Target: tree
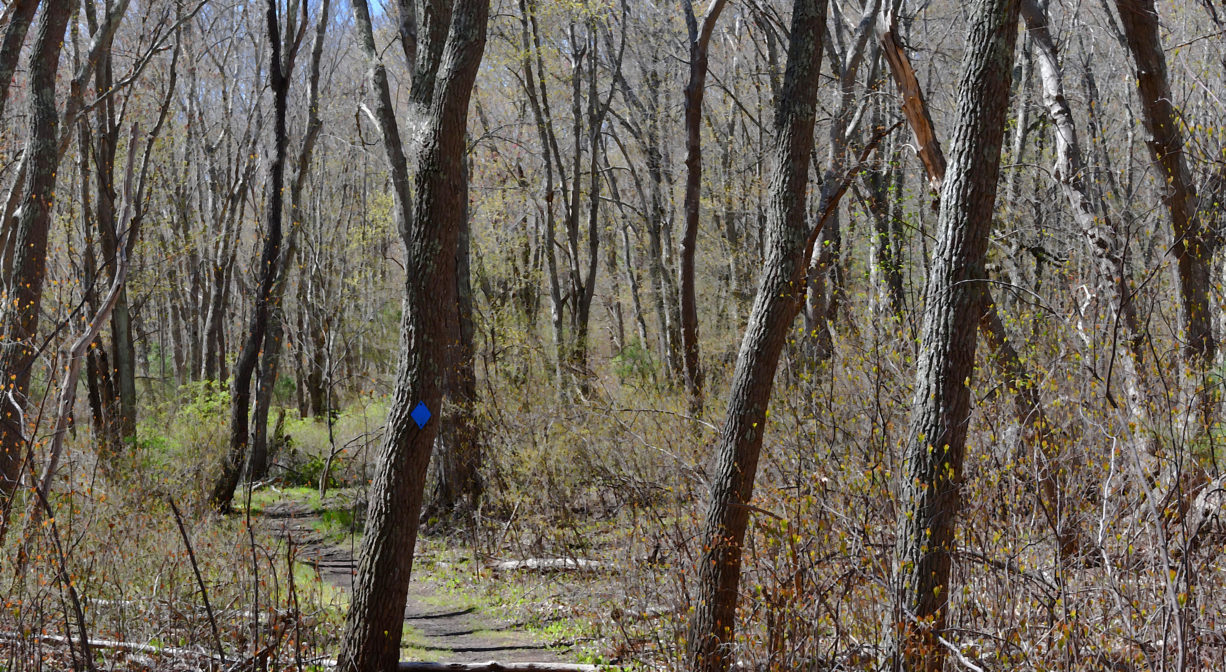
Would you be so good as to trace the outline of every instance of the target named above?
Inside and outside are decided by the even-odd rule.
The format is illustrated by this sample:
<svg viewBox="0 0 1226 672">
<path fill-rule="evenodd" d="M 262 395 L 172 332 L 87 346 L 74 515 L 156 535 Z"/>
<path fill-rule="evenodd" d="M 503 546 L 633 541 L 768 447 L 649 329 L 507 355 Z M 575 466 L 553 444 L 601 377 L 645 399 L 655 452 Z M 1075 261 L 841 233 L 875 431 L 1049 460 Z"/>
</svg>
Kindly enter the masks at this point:
<svg viewBox="0 0 1226 672">
<path fill-rule="evenodd" d="M 1185 159 L 1183 137 L 1169 82 L 1166 58 L 1158 32 L 1158 17 L 1153 0 L 1117 0 L 1116 5 L 1129 51 L 1137 71 L 1137 92 L 1141 101 L 1142 117 L 1147 134 L 1146 143 L 1158 175 L 1162 199 L 1168 210 L 1175 239 L 1173 245 L 1177 263 L 1184 335 L 1183 352 L 1189 369 L 1197 378 L 1196 406 L 1202 430 L 1206 430 L 1216 417 L 1211 386 L 1206 375 L 1216 356 L 1217 344 L 1213 329 L 1213 317 L 1211 297 L 1211 265 L 1216 243 L 1213 233 L 1207 228 L 1198 207 L 1196 190 Z"/>
<path fill-rule="evenodd" d="M 485 45 L 489 0 L 429 0 L 416 6 L 408 0 L 400 0 L 400 42 L 413 74 L 409 97 L 414 115 L 420 115 L 421 126 L 413 139 L 416 160 L 411 171 L 405 156 L 384 66 L 378 60 L 367 0 L 352 1 L 360 46 L 370 63 L 370 80 L 377 100 L 372 115 L 381 132 L 391 174 L 396 216 L 406 249 L 406 279 L 401 326 L 401 353 L 383 447 L 370 491 L 367 518 L 352 599 L 338 658 L 339 671 L 394 670 L 398 661 L 403 618 L 429 460 L 438 430 L 438 420 L 417 424 L 412 413 L 419 402 L 436 414 L 443 395 L 444 367 L 451 360 L 450 325 L 456 322 L 456 254 L 467 191 L 464 168 L 465 138 L 469 101 Z"/>
<path fill-rule="evenodd" d="M 5 260 L 12 268 L 4 279 L 9 290 L 0 321 L 0 376 L 0 475 L 0 541 L 7 524 L 27 445 L 24 414 L 27 392 L 38 349 L 36 342 L 46 264 L 47 246 L 57 178 L 59 113 L 56 103 L 56 82 L 64 33 L 75 3 L 68 0 L 48 0 L 37 28 L 36 39 L 29 61 L 30 119 L 29 138 L 25 154 L 29 162 L 21 199 L 21 206 L 13 227 L 12 259 Z"/>
<path fill-rule="evenodd" d="M 703 376 L 700 363 L 694 265 L 700 216 L 702 168 L 701 124 L 710 39 L 716 23 L 725 5 L 725 0 L 715 0 L 708 9 L 700 24 L 695 14 L 692 0 L 681 0 L 685 14 L 689 46 L 689 74 L 684 93 L 686 148 L 686 174 L 684 209 L 685 217 L 680 249 L 680 310 L 685 382 L 690 397 L 691 411 L 696 415 L 701 414 L 703 399 Z"/>
<path fill-rule="evenodd" d="M 709 505 L 702 534 L 703 550 L 699 560 L 697 604 L 688 624 L 687 655 L 691 668 L 699 672 L 725 672 L 731 664 L 742 550 L 757 467 L 776 368 L 791 325 L 800 310 L 806 271 L 820 226 L 810 227 L 805 217 L 809 167 L 812 152 L 816 101 L 826 18 L 826 0 L 794 0 L 786 67 L 776 106 L 775 119 L 774 172 L 770 182 L 767 210 L 767 250 L 759 287 L 739 351 L 731 386 L 726 418 L 718 439 L 716 471 L 711 481 Z"/>
<path fill-rule="evenodd" d="M 0 42 L 0 117 L 2 117 L 7 103 L 9 90 L 20 59 L 20 52 L 24 44 L 28 29 L 34 18 L 40 0 L 16 0 L 5 8 L 5 15 L 8 19 L 2 42 Z"/>
<path fill-rule="evenodd" d="M 291 11 L 283 45 L 277 0 L 267 0 L 266 27 L 270 51 L 269 84 L 274 100 L 274 133 L 266 192 L 265 233 L 260 260 L 260 280 L 246 339 L 235 366 L 231 392 L 231 409 L 229 449 L 223 461 L 220 474 L 210 499 L 210 504 L 220 512 L 228 512 L 247 457 L 249 438 L 250 385 L 267 333 L 279 268 L 282 240 L 283 181 L 288 139 L 287 126 L 287 99 L 295 56 L 302 37 L 302 30 L 295 31 L 294 17 Z M 307 3 L 303 1 L 301 25 L 305 29 Z"/>
<path fill-rule="evenodd" d="M 948 588 L 970 404 L 970 378 L 973 374 L 977 331 L 966 326 L 978 323 L 984 309 L 984 262 L 995 202 L 1005 119 L 1008 107 L 1019 11 L 1017 0 L 978 0 L 973 7 L 956 99 L 956 123 L 942 188 L 936 245 L 924 292 L 924 310 L 910 425 L 904 454 L 895 558 L 897 609 L 893 624 L 897 635 L 887 655 L 892 668 L 916 672 L 940 672 L 946 653 L 939 640 L 947 618 Z"/>
<path fill-rule="evenodd" d="M 329 22 L 330 0 L 321 0 L 308 71 L 307 124 L 295 165 L 290 194 L 290 231 L 278 260 L 267 333 L 257 372 L 257 389 L 252 421 L 251 464 L 249 476 L 253 479 L 263 478 L 268 468 L 268 418 L 278 374 L 283 347 L 284 325 L 284 297 L 295 258 L 304 215 L 304 191 L 316 144 L 323 127 L 320 111 L 320 68 L 324 40 Z"/>
</svg>

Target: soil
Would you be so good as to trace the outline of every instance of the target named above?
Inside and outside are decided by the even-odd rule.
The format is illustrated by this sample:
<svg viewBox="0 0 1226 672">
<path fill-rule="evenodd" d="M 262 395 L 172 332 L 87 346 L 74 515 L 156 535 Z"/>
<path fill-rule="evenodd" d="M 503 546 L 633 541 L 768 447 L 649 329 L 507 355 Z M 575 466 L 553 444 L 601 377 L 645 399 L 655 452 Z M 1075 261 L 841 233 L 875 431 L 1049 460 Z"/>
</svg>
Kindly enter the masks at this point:
<svg viewBox="0 0 1226 672">
<path fill-rule="evenodd" d="M 419 578 L 420 572 L 415 572 L 409 590 L 405 613 L 406 637 L 402 645 L 409 649 L 404 657 L 443 662 L 570 662 L 563 652 L 550 648 L 548 643 L 526 629 L 523 623 L 496 616 L 486 605 L 474 605 L 471 599 L 454 597 L 428 578 Z M 264 508 L 260 525 L 269 532 L 283 538 L 291 538 L 298 547 L 300 561 L 315 568 L 325 581 L 347 591 L 351 590 L 353 577 L 356 573 L 355 549 L 330 543 L 326 536 L 314 528 L 321 516 L 304 502 L 282 501 Z"/>
</svg>

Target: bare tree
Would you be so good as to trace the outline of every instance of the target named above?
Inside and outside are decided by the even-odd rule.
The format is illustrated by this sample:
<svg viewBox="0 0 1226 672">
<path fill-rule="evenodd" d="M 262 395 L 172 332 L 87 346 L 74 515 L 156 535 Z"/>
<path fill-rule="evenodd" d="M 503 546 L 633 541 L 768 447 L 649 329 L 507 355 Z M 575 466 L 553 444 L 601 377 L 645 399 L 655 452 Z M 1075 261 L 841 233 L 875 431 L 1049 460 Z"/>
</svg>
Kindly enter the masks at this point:
<svg viewBox="0 0 1226 672">
<path fill-rule="evenodd" d="M 13 256 L 10 277 L 3 278 L 9 291 L 0 316 L 0 416 L 0 540 L 7 523 L 27 444 L 24 411 L 32 369 L 38 355 L 37 336 L 52 208 L 54 203 L 57 176 L 59 112 L 56 103 L 56 80 L 66 27 L 75 3 L 68 0 L 48 0 L 38 24 L 35 43 L 30 56 L 29 78 L 30 98 L 30 128 L 26 155 L 30 158 L 15 223 L 5 222 L 5 228 L 13 227 Z"/>
<path fill-rule="evenodd" d="M 767 252 L 756 298 L 740 348 L 730 391 L 727 414 L 718 442 L 716 466 L 702 538 L 704 550 L 699 560 L 697 604 L 688 624 L 688 661 L 696 672 L 724 672 L 731 667 L 742 552 L 754 482 L 776 369 L 789 330 L 801 306 L 806 271 L 818 230 L 809 226 L 805 216 L 810 159 L 812 152 L 816 101 L 827 10 L 826 0 L 794 0 L 786 67 L 775 113 L 774 173 L 770 181 L 767 214 Z"/>
<path fill-rule="evenodd" d="M 1146 143 L 1158 175 L 1162 199 L 1168 210 L 1175 239 L 1173 245 L 1177 261 L 1183 325 L 1184 355 L 1190 370 L 1197 377 L 1196 405 L 1202 430 L 1210 426 L 1216 416 L 1212 386 L 1206 379 L 1207 370 L 1216 357 L 1217 343 L 1213 330 L 1213 313 L 1211 297 L 1211 265 L 1217 242 L 1198 211 L 1196 188 L 1189 171 L 1184 153 L 1184 142 L 1169 82 L 1166 58 L 1158 32 L 1158 16 L 1153 0 L 1116 0 L 1126 42 L 1137 72 L 1137 87 L 1147 138 Z"/>
<path fill-rule="evenodd" d="M 295 24 L 305 28 L 307 2 L 300 3 L 303 14 L 300 25 L 295 23 L 292 3 L 289 10 L 284 44 L 282 40 L 280 13 L 277 0 L 267 0 L 266 27 L 270 52 L 269 83 L 274 99 L 274 135 L 266 194 L 266 227 L 260 261 L 260 281 L 247 336 L 235 366 L 231 392 L 231 412 L 229 449 L 221 466 L 221 472 L 210 499 L 211 506 L 222 512 L 228 512 L 247 457 L 249 437 L 250 386 L 267 330 L 273 302 L 282 243 L 283 185 L 288 138 L 287 127 L 287 99 L 295 57 L 302 38 L 302 29 L 295 30 Z"/>
<path fill-rule="evenodd" d="M 316 144 L 323 127 L 320 111 L 320 70 L 324 40 L 329 22 L 330 0 L 321 0 L 308 70 L 307 123 L 294 169 L 290 192 L 290 229 L 278 260 L 267 333 L 258 368 L 255 406 L 253 410 L 250 479 L 264 478 L 268 464 L 268 417 L 277 380 L 283 346 L 284 326 L 284 297 L 297 252 L 298 242 L 305 214 L 304 191 Z"/>
<path fill-rule="evenodd" d="M 414 135 L 415 159 L 412 171 L 407 162 L 383 64 L 378 61 L 367 0 L 353 0 L 359 44 L 370 63 L 370 79 L 377 101 L 372 115 L 380 129 L 391 172 L 396 216 L 406 248 L 406 278 L 401 335 L 401 355 L 383 448 L 370 491 L 369 507 L 353 594 L 338 660 L 339 671 L 394 670 L 398 661 L 403 618 L 428 466 L 439 422 L 416 423 L 413 412 L 419 402 L 436 414 L 444 391 L 444 369 L 450 360 L 450 325 L 456 321 L 456 252 L 467 193 L 464 167 L 465 137 L 470 96 L 485 46 L 489 0 L 428 0 L 417 7 L 408 0 L 400 1 L 400 42 L 412 70 L 410 105 L 422 124 Z"/>
<path fill-rule="evenodd" d="M 703 99 L 707 74 L 709 45 L 713 30 L 725 5 L 725 0 L 714 0 L 700 23 L 695 14 L 692 0 L 682 0 L 686 22 L 689 45 L 689 74 L 684 93 L 686 148 L 686 176 L 684 209 L 685 217 L 679 253 L 680 318 L 686 388 L 690 396 L 691 412 L 701 414 L 703 402 L 703 376 L 700 364 L 695 283 L 695 253 L 699 225 L 702 178 L 702 157 L 701 126 L 703 110 Z"/>
<path fill-rule="evenodd" d="M 996 196 L 1005 121 L 1008 109 L 1019 9 L 1017 0 L 979 0 L 973 5 L 958 89 L 954 129 L 946 176 L 942 185 L 936 245 L 924 292 L 924 308 L 911 419 L 900 482 L 900 508 L 896 546 L 897 611 L 893 620 L 898 633 L 887 655 L 893 670 L 940 672 L 947 652 L 940 642 L 946 623 L 950 572 L 970 404 L 969 382 L 974 368 L 977 331 L 966 326 L 976 324 L 983 313 L 984 265 Z"/>
</svg>

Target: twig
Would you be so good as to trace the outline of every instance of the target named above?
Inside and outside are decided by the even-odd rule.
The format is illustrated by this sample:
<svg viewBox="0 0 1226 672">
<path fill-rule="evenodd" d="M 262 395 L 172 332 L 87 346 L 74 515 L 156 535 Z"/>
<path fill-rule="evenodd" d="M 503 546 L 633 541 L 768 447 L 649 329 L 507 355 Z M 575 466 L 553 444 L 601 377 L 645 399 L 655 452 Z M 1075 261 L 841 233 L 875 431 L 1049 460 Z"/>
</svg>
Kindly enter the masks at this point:
<svg viewBox="0 0 1226 672">
<path fill-rule="evenodd" d="M 226 653 L 223 648 L 214 614 L 209 601 L 206 587 L 197 563 L 191 543 L 186 531 L 179 511 L 172 497 L 168 495 L 167 500 L 170 506 L 185 545 L 200 591 L 212 632 L 218 655 L 224 662 Z"/>
</svg>

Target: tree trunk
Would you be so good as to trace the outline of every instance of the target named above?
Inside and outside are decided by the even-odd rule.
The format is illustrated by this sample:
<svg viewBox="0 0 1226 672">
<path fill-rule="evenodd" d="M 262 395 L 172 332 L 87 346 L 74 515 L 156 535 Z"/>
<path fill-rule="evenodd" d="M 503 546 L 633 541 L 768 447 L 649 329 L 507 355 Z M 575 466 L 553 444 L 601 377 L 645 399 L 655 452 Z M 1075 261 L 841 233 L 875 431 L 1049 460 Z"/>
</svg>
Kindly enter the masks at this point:
<svg viewBox="0 0 1226 672">
<path fill-rule="evenodd" d="M 219 512 L 228 512 L 246 460 L 249 441 L 249 407 L 251 402 L 250 385 L 268 326 L 277 274 L 282 238 L 283 181 L 287 140 L 287 97 L 292 69 L 293 52 L 297 45 L 282 45 L 280 20 L 276 0 L 268 0 L 266 13 L 267 31 L 271 56 L 269 67 L 269 82 L 274 98 L 274 136 L 267 191 L 266 231 L 260 261 L 260 283 L 245 343 L 236 363 L 231 390 L 231 406 L 228 451 L 221 466 L 221 471 L 210 498 L 210 505 Z M 283 46 L 288 53 L 282 54 Z"/>
<path fill-rule="evenodd" d="M 107 459 L 122 449 L 123 444 L 135 435 L 136 421 L 135 356 L 126 284 L 121 285 L 110 317 L 111 336 L 110 369 L 98 372 L 109 381 L 109 393 L 102 396 L 104 435 L 100 444 L 100 454 Z M 102 254 L 102 264 L 108 279 L 113 280 L 118 241 L 122 234 L 117 217 L 117 197 L 114 172 L 119 133 L 113 97 L 102 101 L 95 109 L 95 145 L 93 154 L 97 169 L 93 173 L 96 185 L 95 210 L 96 228 Z M 111 48 L 107 44 L 100 53 L 95 72 L 95 91 L 104 92 L 113 89 Z M 85 4 L 91 32 L 98 33 L 92 4 Z"/>
<path fill-rule="evenodd" d="M 20 53 L 25 41 L 29 27 L 32 22 L 40 0 L 16 0 L 8 9 L 11 14 L 0 47 L 0 119 L 4 115 L 10 87 L 19 62 Z"/>
<path fill-rule="evenodd" d="M 443 395 L 443 373 L 449 358 L 450 323 L 456 319 L 456 256 L 467 191 L 463 164 L 469 99 L 484 49 L 489 0 L 434 0 L 416 32 L 418 42 L 410 46 L 402 32 L 402 41 L 414 70 L 409 103 L 423 112 L 422 125 L 414 135 L 420 144 L 412 175 L 405 159 L 384 65 L 378 62 L 367 0 L 352 1 L 359 40 L 371 67 L 370 77 L 376 96 L 376 112 L 391 173 L 398 221 L 406 248 L 406 281 L 398 374 L 383 447 L 369 494 L 370 502 L 353 594 L 336 667 L 343 672 L 391 672 L 398 663 L 404 613 L 428 465 L 440 422 L 432 418 L 419 427 L 410 414 L 419 402 L 437 415 Z M 402 0 L 402 14 L 412 9 Z"/>
<path fill-rule="evenodd" d="M 993 216 L 1018 23 L 1018 0 L 978 0 L 973 7 L 959 85 L 948 172 L 942 184 L 937 240 L 924 293 L 925 302 L 911 422 L 904 454 L 896 547 L 897 613 L 893 621 L 897 636 L 888 653 L 890 667 L 915 672 L 940 672 L 947 652 L 938 640 L 946 624 L 948 588 L 970 402 L 969 380 L 973 373 L 978 323 L 984 310 L 982 285 L 987 243 Z"/>
<path fill-rule="evenodd" d="M 75 4 L 68 0 L 48 0 L 39 23 L 29 65 L 30 125 L 27 148 L 30 161 L 19 212 L 16 216 L 11 277 L 5 278 L 12 307 L 6 306 L 0 326 L 0 373 L 3 387 L 0 396 L 0 541 L 11 509 L 12 497 L 21 474 L 21 465 L 26 447 L 24 412 L 27 392 L 37 352 L 37 334 L 46 261 L 46 251 L 56 184 L 58 157 L 57 146 L 59 121 L 55 89 L 61 49 L 67 24 Z"/>
<path fill-rule="evenodd" d="M 284 299 L 297 249 L 297 240 L 301 230 L 304 214 L 303 193 L 316 142 L 323 126 L 319 111 L 319 75 L 324 41 L 329 20 L 330 0 L 321 0 L 318 11 L 319 16 L 313 43 L 308 74 L 308 121 L 295 168 L 290 197 L 290 229 L 285 246 L 277 262 L 276 282 L 273 291 L 268 329 L 257 372 L 256 404 L 253 410 L 250 479 L 261 479 L 267 474 L 269 456 L 268 445 L 268 419 L 278 375 L 284 336 Z"/>
<path fill-rule="evenodd" d="M 1207 430 L 1216 416 L 1213 388 L 1204 379 L 1216 356 L 1217 345 L 1214 333 L 1211 296 L 1211 266 L 1216 244 L 1198 212 L 1196 192 L 1183 152 L 1183 140 L 1169 83 L 1166 60 L 1158 32 L 1158 17 L 1153 0 L 1116 0 L 1123 30 L 1137 73 L 1137 85 L 1145 128 L 1149 136 L 1146 143 L 1157 171 L 1159 187 L 1171 218 L 1182 308 L 1184 355 L 1190 370 L 1198 380 L 1196 404 L 1202 431 Z"/>
<path fill-rule="evenodd" d="M 701 123 L 710 38 L 726 0 L 714 0 L 700 25 L 694 11 L 693 0 L 683 0 L 682 5 L 684 9 L 689 41 L 689 75 L 684 91 L 684 107 L 687 156 L 685 162 L 687 170 L 684 200 L 685 216 L 679 256 L 680 313 L 685 382 L 690 399 L 690 411 L 696 416 L 701 414 L 703 403 L 703 374 L 700 366 L 695 281 L 695 254 L 700 217 L 702 161 Z"/>
<path fill-rule="evenodd" d="M 712 480 L 710 502 L 702 535 L 704 550 L 698 563 L 698 600 L 689 624 L 688 655 L 690 667 L 698 672 L 725 672 L 733 662 L 733 639 L 743 543 L 768 406 L 779 357 L 804 295 L 805 275 L 817 231 L 807 226 L 806 197 L 826 15 L 826 0 L 794 0 L 786 70 L 776 109 L 775 172 L 770 183 L 767 209 L 767 251 L 759 287 L 738 356 L 729 397 L 727 417 L 720 434 L 716 472 Z"/>
<path fill-rule="evenodd" d="M 432 514 L 447 517 L 475 511 L 483 488 L 480 478 L 482 450 L 474 405 L 477 397 L 474 356 L 474 341 L 473 300 L 471 283 L 469 207 L 466 201 L 457 240 L 456 263 L 456 319 L 451 321 L 450 359 L 446 377 L 447 386 L 438 443 L 438 453 L 435 459 L 436 487 L 430 506 Z M 468 174 L 466 157 L 465 162 L 465 184 Z"/>
</svg>

